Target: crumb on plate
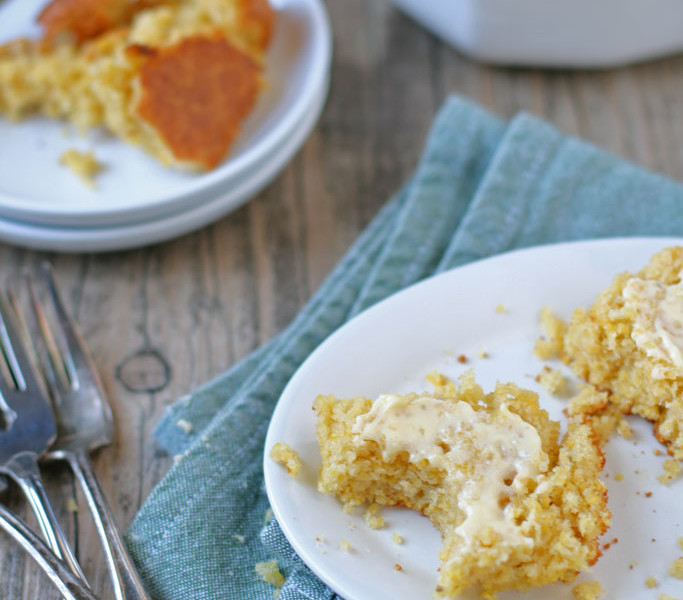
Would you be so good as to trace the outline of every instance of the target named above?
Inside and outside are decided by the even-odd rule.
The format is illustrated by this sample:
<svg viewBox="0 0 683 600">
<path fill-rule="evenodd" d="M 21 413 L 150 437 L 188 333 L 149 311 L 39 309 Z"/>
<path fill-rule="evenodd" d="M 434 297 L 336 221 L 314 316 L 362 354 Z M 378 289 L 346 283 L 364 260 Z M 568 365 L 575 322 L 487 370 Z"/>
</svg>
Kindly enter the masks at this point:
<svg viewBox="0 0 683 600">
<path fill-rule="evenodd" d="M 298 477 L 301 469 L 302 463 L 301 459 L 298 453 L 285 442 L 277 442 L 272 448 L 270 454 L 271 459 L 278 464 L 284 467 L 290 475 L 294 478 Z"/>
<path fill-rule="evenodd" d="M 572 591 L 573 595 L 576 600 L 597 600 L 604 595 L 605 591 L 601 583 L 597 581 L 586 581 L 573 586 Z"/>
</svg>

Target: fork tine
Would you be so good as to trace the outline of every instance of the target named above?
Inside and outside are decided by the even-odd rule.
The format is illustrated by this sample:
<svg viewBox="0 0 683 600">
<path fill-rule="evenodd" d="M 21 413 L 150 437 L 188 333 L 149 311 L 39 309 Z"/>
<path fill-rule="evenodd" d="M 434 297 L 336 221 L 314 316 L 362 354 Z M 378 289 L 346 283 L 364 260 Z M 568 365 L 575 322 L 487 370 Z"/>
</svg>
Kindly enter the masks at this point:
<svg viewBox="0 0 683 600">
<path fill-rule="evenodd" d="M 70 316 L 66 309 L 60 292 L 55 281 L 51 266 L 47 261 L 41 266 L 46 280 L 48 291 L 54 307 L 59 327 L 59 333 L 65 346 L 66 352 L 62 354 L 63 363 L 72 387 L 79 387 L 81 378 L 90 380 L 94 378 L 94 382 L 99 388 L 99 381 L 91 359 L 76 323 Z"/>
<path fill-rule="evenodd" d="M 70 379 L 67 366 L 56 342 L 41 303 L 36 293 L 32 278 L 28 277 L 28 284 L 29 293 L 35 319 L 40 335 L 39 335 L 41 355 L 38 362 L 46 379 L 49 390 L 68 390 L 70 386 Z"/>
<path fill-rule="evenodd" d="M 0 294 L 0 339 L 8 366 L 17 388 L 22 391 L 32 390 L 39 387 L 38 380 L 34 367 L 25 348 L 25 342 L 22 338 L 16 316 L 13 315 L 13 310 L 5 294 Z"/>
</svg>

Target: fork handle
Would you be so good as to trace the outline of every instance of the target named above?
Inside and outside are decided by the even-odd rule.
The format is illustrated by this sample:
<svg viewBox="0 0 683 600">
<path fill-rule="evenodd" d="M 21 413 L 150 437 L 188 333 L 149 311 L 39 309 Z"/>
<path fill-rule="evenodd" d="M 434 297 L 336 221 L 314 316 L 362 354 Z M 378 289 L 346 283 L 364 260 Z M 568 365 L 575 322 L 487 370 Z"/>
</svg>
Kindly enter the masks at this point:
<svg viewBox="0 0 683 600">
<path fill-rule="evenodd" d="M 40 529 L 48 545 L 58 557 L 64 560 L 73 573 L 85 583 L 88 583 L 55 514 L 51 503 L 43 484 L 35 453 L 25 452 L 14 456 L 10 462 L 5 465 L 7 475 L 13 478 L 23 491 L 36 517 Z"/>
<path fill-rule="evenodd" d="M 97 479 L 88 454 L 84 449 L 67 452 L 62 452 L 63 456 L 69 463 L 80 485 L 92 515 L 101 543 L 105 556 L 114 588 L 116 600 L 151 600 L 143 585 L 140 576 L 124 543 L 113 515 Z"/>
<path fill-rule="evenodd" d="M 0 527 L 16 541 L 37 563 L 58 589 L 65 600 L 98 600 L 94 595 L 79 578 L 75 576 L 65 564 L 47 546 L 25 523 L 0 503 Z"/>
</svg>

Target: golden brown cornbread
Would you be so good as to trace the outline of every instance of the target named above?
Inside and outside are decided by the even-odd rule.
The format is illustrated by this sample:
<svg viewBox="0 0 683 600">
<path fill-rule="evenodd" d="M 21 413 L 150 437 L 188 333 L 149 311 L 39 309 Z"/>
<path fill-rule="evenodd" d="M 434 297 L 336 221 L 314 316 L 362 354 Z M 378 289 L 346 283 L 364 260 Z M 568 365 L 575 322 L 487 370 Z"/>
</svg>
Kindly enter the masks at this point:
<svg viewBox="0 0 683 600">
<path fill-rule="evenodd" d="M 112 28 L 127 24 L 137 12 L 151 6 L 163 4 L 165 0 L 52 0 L 40 13 L 37 20 L 43 29 L 45 40 L 52 40 L 59 36 L 66 36 L 79 43 L 87 39 L 91 39 Z"/>
<path fill-rule="evenodd" d="M 500 384 L 487 395 L 468 373 L 457 384 L 447 381 L 428 394 L 429 405 L 461 407 L 464 402 L 480 421 L 494 424 L 510 414 L 528 430 L 534 431 L 540 449 L 533 461 L 538 474 L 530 478 L 509 474 L 504 482 L 488 480 L 490 468 L 487 445 L 494 441 L 473 439 L 473 430 L 465 423 L 457 438 L 439 442 L 443 452 L 438 461 L 405 451 L 390 451 L 389 436 L 369 438 L 360 425 L 369 422 L 375 401 L 367 398 L 339 399 L 331 395 L 318 397 L 314 403 L 322 462 L 318 483 L 320 492 L 336 496 L 347 508 L 364 503 L 412 508 L 427 516 L 442 534 L 443 546 L 439 556 L 441 564 L 435 596 L 455 597 L 469 587 L 477 585 L 483 597 L 492 599 L 498 591 L 510 589 L 521 590 L 558 581 L 571 582 L 579 571 L 594 563 L 600 555 L 599 538 L 609 525 L 610 515 L 606 505 L 606 488 L 598 477 L 604 462 L 597 439 L 589 424 L 577 419 L 570 419 L 567 434 L 559 444 L 559 424 L 550 420 L 546 412 L 539 407 L 537 395 L 512 384 Z M 503 490 L 491 506 L 493 521 L 500 519 L 501 525 L 497 530 L 488 521 L 467 530 L 464 525 L 471 513 L 458 500 L 469 492 L 471 482 Z M 425 395 L 410 394 L 396 397 L 402 406 L 419 407 Z M 482 496 L 471 505 L 476 507 Z"/>
<path fill-rule="evenodd" d="M 11 119 L 21 119 L 37 113 L 71 122 L 81 130 L 102 126 L 127 142 L 139 146 L 166 165 L 199 170 L 212 169 L 225 158 L 245 118 L 252 110 L 262 87 L 265 51 L 272 33 L 274 16 L 267 0 L 107 0 L 101 3 L 90 0 L 53 0 L 39 17 L 46 30 L 44 39 L 36 42 L 21 40 L 0 47 L 0 113 Z"/>
<path fill-rule="evenodd" d="M 683 267 L 683 247 L 666 248 L 654 255 L 647 266 L 635 274 L 623 273 L 616 276 L 611 285 L 599 294 L 591 307 L 575 309 L 568 324 L 545 312 L 542 319 L 548 337 L 536 348 L 542 356 L 557 355 L 570 366 L 575 374 L 593 386 L 623 413 L 640 415 L 653 423 L 655 434 L 660 441 L 666 444 L 676 459 L 683 459 L 683 369 L 656 347 L 655 343 L 638 342 L 646 333 L 657 340 L 655 331 L 641 333 L 637 328 L 637 320 L 642 318 L 642 310 L 625 298 L 625 291 L 635 286 L 658 285 L 662 294 L 680 284 Z"/>
</svg>

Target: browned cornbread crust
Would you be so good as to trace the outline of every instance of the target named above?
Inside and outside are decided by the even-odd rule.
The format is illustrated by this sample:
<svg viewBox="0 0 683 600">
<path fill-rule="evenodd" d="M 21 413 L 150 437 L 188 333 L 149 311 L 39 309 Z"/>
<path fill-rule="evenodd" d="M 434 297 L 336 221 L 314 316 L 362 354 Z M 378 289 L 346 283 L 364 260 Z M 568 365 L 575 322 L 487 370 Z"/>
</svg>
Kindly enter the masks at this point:
<svg viewBox="0 0 683 600">
<path fill-rule="evenodd" d="M 465 519 L 458 501 L 459 489 L 443 470 L 424 460 L 414 463 L 404 451 L 387 460 L 382 443 L 361 437 L 354 429 L 357 420 L 371 410 L 374 401 L 363 397 L 341 400 L 329 395 L 317 397 L 314 406 L 317 416 L 317 433 L 322 460 L 318 484 L 319 491 L 336 496 L 347 507 L 367 503 L 406 506 L 426 515 L 442 533 L 443 547 L 439 555 L 441 563 L 435 594 L 440 597 L 454 597 L 473 585 L 478 586 L 483 597 L 492 598 L 498 591 L 510 589 L 521 590 L 557 581 L 571 582 L 579 571 L 594 563 L 600 555 L 599 538 L 609 525 L 610 515 L 606 505 L 606 488 L 599 479 L 604 460 L 591 426 L 579 419 L 572 419 L 562 443 L 558 444 L 559 425 L 549 419 L 547 413 L 539 407 L 536 394 L 511 384 L 499 384 L 492 393 L 486 395 L 471 377 L 464 377 L 458 386 L 450 382 L 437 388 L 430 396 L 448 403 L 467 402 L 477 411 L 490 411 L 494 418 L 503 405 L 535 428 L 548 459 L 547 467 L 538 478 L 525 483 L 524 492 L 503 500 L 501 510 L 509 504 L 524 542 L 514 545 L 504 543 L 484 530 L 468 547 L 456 529 Z M 474 475 L 479 467 L 473 462 L 456 467 Z M 410 394 L 402 397 L 413 402 L 419 395 Z"/>
</svg>

